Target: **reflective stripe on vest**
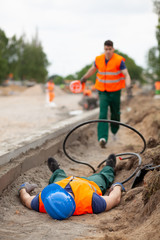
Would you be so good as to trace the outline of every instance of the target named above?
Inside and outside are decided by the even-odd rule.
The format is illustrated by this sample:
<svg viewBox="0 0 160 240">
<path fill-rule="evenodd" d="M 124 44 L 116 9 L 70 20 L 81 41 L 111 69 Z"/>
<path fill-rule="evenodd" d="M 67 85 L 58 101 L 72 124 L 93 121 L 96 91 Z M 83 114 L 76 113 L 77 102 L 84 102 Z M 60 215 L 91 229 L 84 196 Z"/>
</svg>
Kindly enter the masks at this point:
<svg viewBox="0 0 160 240">
<path fill-rule="evenodd" d="M 121 71 L 113 72 L 102 72 L 98 71 L 99 74 L 104 75 L 117 75 L 121 73 Z"/>
<path fill-rule="evenodd" d="M 126 78 L 122 77 L 116 80 L 103 80 L 97 77 L 95 78 L 98 79 L 99 82 L 106 83 L 117 83 L 121 81 L 122 80 L 126 80 L 124 79 Z"/>
<path fill-rule="evenodd" d="M 121 56 L 115 53 L 114 53 L 112 57 L 108 62 L 106 65 L 105 58 L 105 54 L 99 55 L 101 56 L 96 57 L 95 63 L 98 70 L 96 77 L 96 79 L 95 88 L 100 91 L 105 91 L 112 92 L 117 91 L 125 87 L 125 77 L 120 69 L 120 65 L 122 60 L 125 61 L 125 59 Z"/>
</svg>

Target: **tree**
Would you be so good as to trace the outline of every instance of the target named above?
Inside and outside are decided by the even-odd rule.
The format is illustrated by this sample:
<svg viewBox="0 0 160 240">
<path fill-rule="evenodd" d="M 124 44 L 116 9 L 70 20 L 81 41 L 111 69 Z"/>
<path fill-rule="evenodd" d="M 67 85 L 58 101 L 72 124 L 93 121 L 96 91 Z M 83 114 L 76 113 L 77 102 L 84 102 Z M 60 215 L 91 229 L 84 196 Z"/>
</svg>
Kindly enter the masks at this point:
<svg viewBox="0 0 160 240">
<path fill-rule="evenodd" d="M 153 81 L 155 81 L 160 80 L 160 0 L 154 0 L 153 3 L 154 7 L 154 11 L 158 16 L 158 25 L 156 27 L 156 32 L 157 46 L 152 47 L 148 52 L 147 60 L 148 64 L 148 71 L 152 73 L 152 77 Z"/>
<path fill-rule="evenodd" d="M 57 75 L 53 75 L 49 77 L 49 79 L 53 79 L 54 83 L 58 85 L 65 83 L 64 82 L 64 78 L 61 76 Z"/>
<path fill-rule="evenodd" d="M 20 71 L 20 75 L 22 79 L 33 79 L 37 81 L 38 82 L 44 82 L 46 78 L 48 73 L 47 71 L 47 67 L 49 64 L 46 55 L 43 51 L 41 44 L 38 39 L 37 36 L 35 36 L 30 44 L 29 42 L 28 42 L 24 44 L 22 54 L 20 58 L 21 64 Z"/>
<path fill-rule="evenodd" d="M 93 64 L 93 63 L 89 65 L 87 65 L 78 72 L 76 72 L 76 75 L 77 79 L 81 79 L 82 77 L 89 69 Z M 90 77 L 89 80 L 92 80 L 90 81 L 95 82 L 96 78 L 96 73 Z"/>
<path fill-rule="evenodd" d="M 71 74 L 69 75 L 68 75 L 63 79 L 68 80 L 75 80 L 76 79 L 76 75 Z"/>
<path fill-rule="evenodd" d="M 6 78 L 8 71 L 8 55 L 7 51 L 8 43 L 9 39 L 6 36 L 3 30 L 0 29 L 0 82 L 1 82 Z"/>
<path fill-rule="evenodd" d="M 19 39 L 14 35 L 13 37 L 9 38 L 5 35 L 4 31 L 0 29 L 0 82 L 1 82 L 6 79 L 9 73 L 13 73 L 14 79 L 26 79 L 33 80 L 33 79 L 38 82 L 44 82 L 47 76 L 48 72 L 47 73 L 47 68 L 49 64 L 47 57 L 43 50 L 43 48 L 41 44 L 38 39 L 38 35 L 36 34 L 34 38 L 32 39 L 31 43 L 26 41 L 24 36 L 20 37 Z"/>
<path fill-rule="evenodd" d="M 21 61 L 21 56 L 23 52 L 24 44 L 23 37 L 20 37 L 20 39 L 17 39 L 15 35 L 13 37 L 9 39 L 8 50 L 8 67 L 9 73 L 13 73 L 14 77 L 14 79 L 20 79 L 20 75 Z"/>
<path fill-rule="evenodd" d="M 126 61 L 125 62 L 127 68 L 129 73 L 132 80 L 137 80 L 142 83 L 144 82 L 144 80 L 142 76 L 143 68 L 137 65 L 134 60 L 127 55 L 128 54 L 123 53 L 118 50 L 115 50 L 116 53 L 124 57 Z"/>
</svg>

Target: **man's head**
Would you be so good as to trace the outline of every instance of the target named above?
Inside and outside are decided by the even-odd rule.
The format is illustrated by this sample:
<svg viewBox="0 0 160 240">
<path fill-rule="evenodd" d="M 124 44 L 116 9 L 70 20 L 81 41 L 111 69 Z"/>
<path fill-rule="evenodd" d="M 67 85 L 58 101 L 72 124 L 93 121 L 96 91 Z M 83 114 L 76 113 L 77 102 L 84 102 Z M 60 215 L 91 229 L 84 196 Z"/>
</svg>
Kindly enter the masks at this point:
<svg viewBox="0 0 160 240">
<path fill-rule="evenodd" d="M 76 207 L 74 199 L 72 195 L 67 192 L 67 191 L 57 184 L 55 184 L 53 183 L 44 188 L 41 194 L 41 198 L 44 205 L 46 211 L 53 219 L 62 220 L 68 218 L 73 215 L 74 212 Z"/>
<path fill-rule="evenodd" d="M 105 57 L 108 61 L 113 55 L 114 51 L 113 42 L 110 40 L 108 40 L 104 42 L 104 51 Z"/>
</svg>

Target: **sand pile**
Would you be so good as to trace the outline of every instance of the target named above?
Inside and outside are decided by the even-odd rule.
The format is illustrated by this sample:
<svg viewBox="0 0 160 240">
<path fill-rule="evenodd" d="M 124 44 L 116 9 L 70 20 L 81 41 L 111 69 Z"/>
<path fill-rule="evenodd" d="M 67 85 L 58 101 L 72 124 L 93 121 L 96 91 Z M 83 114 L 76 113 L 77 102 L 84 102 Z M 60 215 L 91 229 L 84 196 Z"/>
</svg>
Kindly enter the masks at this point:
<svg viewBox="0 0 160 240">
<path fill-rule="evenodd" d="M 43 93 L 43 85 L 39 84 L 35 84 L 37 85 L 28 88 L 21 94 L 24 96 L 33 96 L 42 95 Z"/>
<path fill-rule="evenodd" d="M 45 85 L 43 84 L 35 84 L 37 85 L 27 88 L 23 94 L 25 96 L 36 96 L 44 94 L 46 91 Z M 59 86 L 55 86 L 54 90 L 55 96 L 56 97 L 61 96 L 65 94 L 64 91 L 59 88 Z"/>
<path fill-rule="evenodd" d="M 131 111 L 125 113 L 124 116 L 127 120 L 126 122 L 130 125 L 135 127 L 138 130 L 142 132 L 143 132 L 144 137 L 147 139 L 150 137 L 156 138 L 156 139 L 160 138 L 160 100 L 158 99 L 154 99 L 152 95 L 148 95 L 147 100 L 146 102 L 146 96 L 141 96 L 134 98 L 129 102 L 128 107 L 129 109 L 130 107 Z"/>
<path fill-rule="evenodd" d="M 0 86 L 0 96 L 4 96 L 19 95 L 22 91 L 23 93 L 26 89 L 26 88 L 25 86 L 11 85 L 9 86 L 4 87 Z"/>
</svg>

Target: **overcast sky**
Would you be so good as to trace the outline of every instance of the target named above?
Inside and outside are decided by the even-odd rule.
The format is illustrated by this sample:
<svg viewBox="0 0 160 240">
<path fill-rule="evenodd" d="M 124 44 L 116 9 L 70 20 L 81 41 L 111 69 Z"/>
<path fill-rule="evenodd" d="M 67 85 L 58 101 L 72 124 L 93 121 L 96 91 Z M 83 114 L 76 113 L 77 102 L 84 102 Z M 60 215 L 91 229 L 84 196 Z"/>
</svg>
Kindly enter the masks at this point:
<svg viewBox="0 0 160 240">
<path fill-rule="evenodd" d="M 95 57 L 103 52 L 103 47 L 104 41 L 109 39 L 113 41 L 116 48 L 132 57 L 139 66 L 146 67 L 146 55 L 149 48 L 156 45 L 155 30 L 158 21 L 157 16 L 153 11 L 153 7 L 152 0 L 14 0 L 0 0 L 0 27 L 6 34 L 9 38 L 15 34 L 19 38 L 24 32 L 29 40 L 35 35 L 36 29 L 38 29 L 39 38 L 51 64 L 48 69 L 50 74 L 58 74 L 64 76 L 74 73 L 86 65 L 94 61 Z"/>
</svg>

